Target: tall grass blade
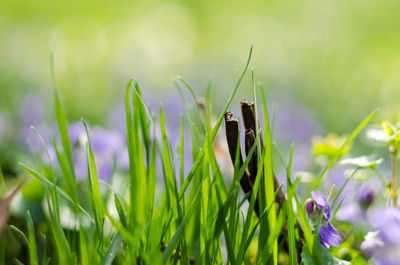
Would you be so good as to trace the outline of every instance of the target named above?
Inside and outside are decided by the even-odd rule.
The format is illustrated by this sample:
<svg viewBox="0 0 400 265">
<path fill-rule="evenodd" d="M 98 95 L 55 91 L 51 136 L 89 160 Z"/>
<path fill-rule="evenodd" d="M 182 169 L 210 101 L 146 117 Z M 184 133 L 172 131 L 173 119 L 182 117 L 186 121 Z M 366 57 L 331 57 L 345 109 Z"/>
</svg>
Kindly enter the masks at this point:
<svg viewBox="0 0 400 265">
<path fill-rule="evenodd" d="M 266 205 L 269 205 L 275 201 L 274 195 L 275 191 L 274 186 L 274 177 L 272 159 L 272 142 L 269 124 L 269 119 L 267 107 L 263 90 L 261 90 L 262 100 L 263 104 L 264 128 L 265 137 L 264 140 L 265 155 L 264 160 L 264 167 L 265 187 L 266 201 Z M 268 215 L 268 226 L 270 231 L 274 231 L 275 227 L 276 219 L 276 208 L 272 206 L 272 208 Z M 275 265 L 277 265 L 278 261 L 278 243 L 275 239 L 272 244 L 273 250 L 272 249 L 273 263 Z"/>
<path fill-rule="evenodd" d="M 122 237 L 120 234 L 116 234 L 112 240 L 104 256 L 102 262 L 101 260 L 101 265 L 111 265 L 115 258 L 120 248 L 122 241 Z"/>
<path fill-rule="evenodd" d="M 29 256 L 30 264 L 33 265 L 37 265 L 39 264 L 38 260 L 38 256 L 36 243 L 36 239 L 33 222 L 30 214 L 28 210 L 27 215 L 27 222 L 28 232 L 29 244 L 28 248 L 29 252 Z"/>
</svg>

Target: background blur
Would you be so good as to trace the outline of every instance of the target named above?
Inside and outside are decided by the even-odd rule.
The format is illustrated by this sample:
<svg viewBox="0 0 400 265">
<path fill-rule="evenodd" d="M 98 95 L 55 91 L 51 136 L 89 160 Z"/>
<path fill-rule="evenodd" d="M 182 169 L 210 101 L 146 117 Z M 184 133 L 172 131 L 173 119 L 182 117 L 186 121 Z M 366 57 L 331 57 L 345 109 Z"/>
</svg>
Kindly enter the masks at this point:
<svg viewBox="0 0 400 265">
<path fill-rule="evenodd" d="M 339 133 L 348 132 L 371 111 L 378 107 L 382 109 L 381 116 L 395 121 L 400 115 L 400 77 L 400 2 L 396 0 L 368 1 L 364 0 L 246 1 L 138 1 L 93 1 L 81 0 L 59 1 L 42 0 L 38 1 L 0 1 L 0 136 L 6 134 L 14 136 L 20 122 L 29 113 L 53 122 L 49 53 L 54 50 L 57 81 L 71 122 L 83 117 L 95 124 L 106 126 L 113 117 L 124 118 L 116 111 L 129 78 L 134 77 L 139 81 L 145 96 L 155 102 L 174 100 L 176 90 L 172 81 L 179 74 L 202 96 L 209 80 L 215 81 L 218 102 L 224 103 L 246 59 L 250 44 L 254 44 L 255 51 L 251 65 L 255 68 L 256 79 L 263 83 L 270 102 L 277 103 L 277 117 L 281 116 L 282 125 L 307 122 L 319 132 L 333 131 Z M 239 91 L 240 97 L 251 98 L 251 85 L 248 77 Z M 34 117 L 27 122 L 35 123 Z"/>
</svg>

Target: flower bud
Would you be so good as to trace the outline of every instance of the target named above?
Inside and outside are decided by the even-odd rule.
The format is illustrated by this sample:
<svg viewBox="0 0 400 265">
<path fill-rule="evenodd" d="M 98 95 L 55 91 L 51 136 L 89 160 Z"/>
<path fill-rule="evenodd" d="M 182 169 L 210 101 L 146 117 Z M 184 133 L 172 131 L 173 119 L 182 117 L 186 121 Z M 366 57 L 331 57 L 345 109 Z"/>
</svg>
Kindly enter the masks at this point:
<svg viewBox="0 0 400 265">
<path fill-rule="evenodd" d="M 373 189 L 369 186 L 368 185 L 364 185 L 362 186 L 361 186 L 357 193 L 357 196 L 358 202 L 362 210 L 365 211 L 371 206 L 375 199 L 375 193 Z"/>
</svg>

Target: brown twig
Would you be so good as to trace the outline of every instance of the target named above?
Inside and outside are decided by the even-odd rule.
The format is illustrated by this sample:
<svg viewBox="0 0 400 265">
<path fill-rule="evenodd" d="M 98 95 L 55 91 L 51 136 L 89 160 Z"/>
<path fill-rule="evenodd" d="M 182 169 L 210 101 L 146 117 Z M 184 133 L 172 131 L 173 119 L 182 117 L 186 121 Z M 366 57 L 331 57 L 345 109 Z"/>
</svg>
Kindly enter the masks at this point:
<svg viewBox="0 0 400 265">
<path fill-rule="evenodd" d="M 238 120 L 233 118 L 233 112 L 229 111 L 225 114 L 226 134 L 230 156 L 234 166 L 236 162 L 236 157 L 237 151 L 239 156 L 239 167 L 243 166 L 243 161 L 241 152 L 240 145 L 238 147 L 239 139 L 239 125 Z M 249 174 L 245 171 L 243 176 L 241 177 L 240 182 L 241 187 L 245 194 L 251 193 L 253 188 L 254 182 Z M 256 198 L 255 206 L 254 208 L 257 215 L 259 216 L 258 198 Z M 251 196 L 248 196 L 248 200 L 250 201 Z"/>
<path fill-rule="evenodd" d="M 249 155 L 250 150 L 255 143 L 256 135 L 257 131 L 256 126 L 260 127 L 256 119 L 254 103 L 243 99 L 240 103 L 245 133 L 245 146 L 246 156 Z M 238 124 L 238 120 L 232 118 L 234 114 L 229 110 L 225 115 L 226 131 L 226 135 L 232 162 L 235 166 L 237 147 L 239 150 L 239 165 L 242 166 L 243 160 L 241 154 L 240 146 L 238 147 L 239 140 L 238 137 L 239 128 Z M 240 182 L 244 193 L 251 193 L 254 185 L 258 169 L 258 159 L 257 155 L 258 151 L 256 148 L 248 165 L 249 174 L 245 173 Z M 304 237 L 302 228 L 300 223 L 297 219 L 297 226 L 299 233 L 300 239 L 297 251 L 297 259 L 300 260 L 300 250 L 301 252 Z M 277 211 L 279 212 L 286 200 L 286 198 L 282 190 L 276 195 L 276 201 Z M 280 240 L 286 240 L 288 229 L 286 223 L 282 229 Z M 279 187 L 279 183 L 274 173 L 274 188 L 276 191 Z M 261 151 L 262 152 L 264 148 L 263 145 L 262 134 L 259 135 Z M 257 207 L 253 208 L 255 212 L 259 217 L 258 196 L 256 202 Z M 288 251 L 288 246 L 286 243 L 286 251 Z"/>
</svg>

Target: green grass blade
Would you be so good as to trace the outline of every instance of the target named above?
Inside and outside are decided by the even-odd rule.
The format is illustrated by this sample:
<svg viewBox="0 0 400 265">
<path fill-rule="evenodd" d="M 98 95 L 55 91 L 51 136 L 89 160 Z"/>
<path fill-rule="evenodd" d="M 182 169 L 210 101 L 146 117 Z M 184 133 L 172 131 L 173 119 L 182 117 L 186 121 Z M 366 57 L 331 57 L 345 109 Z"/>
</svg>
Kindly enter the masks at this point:
<svg viewBox="0 0 400 265">
<path fill-rule="evenodd" d="M 305 242 L 308 247 L 310 252 L 312 251 L 311 248 L 313 244 L 313 240 L 314 240 L 309 223 L 308 222 L 305 214 L 303 205 L 300 202 L 298 197 L 296 193 L 294 191 L 293 195 L 296 203 L 297 213 L 298 216 L 303 230 Z"/>
<path fill-rule="evenodd" d="M 268 264 L 268 262 L 272 252 L 272 256 L 274 259 L 274 248 L 275 242 L 277 242 L 279 236 L 286 219 L 285 220 L 286 215 L 286 211 L 283 210 L 279 212 L 274 228 L 271 232 L 268 237 L 267 244 L 265 244 L 264 249 L 262 253 L 261 262 L 260 264 Z M 286 207 L 284 206 L 281 208 L 283 209 Z M 274 208 L 273 206 L 272 209 Z"/>
<path fill-rule="evenodd" d="M 38 260 L 38 256 L 36 243 L 36 239 L 33 222 L 30 214 L 28 210 L 27 215 L 27 224 L 28 230 L 29 246 L 28 248 L 29 252 L 29 256 L 30 264 L 33 265 L 37 265 L 39 264 Z"/>
<path fill-rule="evenodd" d="M 19 265 L 25 265 L 23 263 L 16 258 L 14 260 L 14 264 Z"/>
<path fill-rule="evenodd" d="M 125 211 L 124 211 L 120 200 L 117 194 L 114 195 L 114 200 L 115 204 L 118 214 L 120 221 L 123 226 L 127 227 L 127 223 Z"/>
<path fill-rule="evenodd" d="M 140 119 L 140 125 L 142 133 L 143 141 L 146 152 L 146 161 L 148 166 L 149 166 L 151 142 L 150 141 L 150 127 L 149 125 L 150 123 L 146 115 L 145 105 L 139 104 L 137 104 L 137 99 L 140 98 L 141 100 L 141 94 L 139 86 L 137 82 L 135 82 L 134 87 L 134 94 L 136 98 L 135 106 L 137 107 L 139 115 L 138 115 Z"/>
<path fill-rule="evenodd" d="M 270 205 L 271 203 L 275 201 L 274 194 L 275 193 L 274 186 L 274 177 L 272 159 L 272 141 L 270 132 L 268 111 L 263 90 L 261 90 L 262 100 L 263 104 L 264 124 L 264 132 L 265 136 L 264 141 L 265 154 L 264 161 L 264 167 L 265 187 L 266 201 L 266 205 Z M 270 231 L 273 231 L 275 229 L 276 217 L 276 209 L 274 206 L 269 213 L 267 217 L 268 217 L 268 226 Z M 276 239 L 273 243 L 273 254 L 272 252 L 273 260 L 273 264 L 277 265 L 278 261 L 278 243 Z"/>
<path fill-rule="evenodd" d="M 247 237 L 249 229 L 250 229 L 251 219 L 253 215 L 255 203 L 257 198 L 262 177 L 264 164 L 263 161 L 264 159 L 260 160 L 259 159 L 258 168 L 258 169 L 255 182 L 253 188 L 253 192 L 251 193 L 251 197 L 248 209 L 247 214 L 243 228 L 242 237 L 239 249 L 238 258 L 237 260 L 240 265 L 244 257 L 246 249 L 245 245 L 247 241 Z M 264 216 L 262 215 L 261 214 L 259 220 L 263 220 Z M 262 156 L 263 159 L 265 156 L 265 151 Z M 247 156 L 250 157 L 252 156 Z"/>
<path fill-rule="evenodd" d="M 178 217 L 179 219 L 182 218 L 181 207 L 179 202 L 178 191 L 175 173 L 173 163 L 173 159 L 172 154 L 170 151 L 168 137 L 166 131 L 165 117 L 162 106 L 160 108 L 160 123 L 162 139 L 163 150 L 162 151 L 163 161 L 165 172 L 165 179 L 166 191 L 170 201 L 172 208 L 174 212 L 174 216 Z"/>
<path fill-rule="evenodd" d="M 25 234 L 17 227 L 13 225 L 10 225 L 11 230 L 15 232 L 22 240 L 28 247 L 29 245 L 29 241 Z"/>
<path fill-rule="evenodd" d="M 200 203 L 200 192 L 202 184 L 200 186 L 197 193 L 195 197 L 182 220 L 177 229 L 175 233 L 164 252 L 162 257 L 162 261 L 161 264 L 166 264 L 171 255 L 176 248 L 182 236 L 183 236 L 184 228 L 193 211 L 194 207 L 197 203 Z"/>
<path fill-rule="evenodd" d="M 68 123 L 66 114 L 61 102 L 56 82 L 55 72 L 54 65 L 54 59 L 52 53 L 50 57 L 51 70 L 53 82 L 53 90 L 54 102 L 59 132 L 64 153 L 68 162 L 68 165 L 70 169 L 70 174 L 63 177 L 70 179 L 68 181 L 70 190 L 74 190 L 76 185 L 76 178 L 73 164 L 72 155 L 72 148 L 69 136 L 68 127 Z M 78 197 L 73 196 L 75 203 Z"/>
<path fill-rule="evenodd" d="M 321 209 L 321 213 L 325 213 L 325 210 L 328 205 L 331 198 L 332 198 L 333 192 L 335 188 L 335 186 L 334 184 L 331 188 L 330 192 L 327 198 L 324 206 L 322 210 Z M 316 235 L 320 234 L 319 233 L 319 229 L 323 219 L 324 214 L 320 214 L 318 221 L 316 225 L 315 231 L 317 231 Z"/>
<path fill-rule="evenodd" d="M 94 223 L 94 220 L 92 216 L 80 205 L 73 201 L 71 197 L 60 188 L 57 185 L 56 189 L 58 194 L 60 195 L 69 202 L 74 205 L 88 218 L 90 222 Z M 47 188 L 51 188 L 53 187 L 53 183 L 51 182 L 46 178 L 34 170 L 27 166 L 22 163 L 18 164 L 28 173 L 42 182 Z"/>
<path fill-rule="evenodd" d="M 66 190 L 74 202 L 78 202 L 78 199 L 77 190 L 73 176 L 73 172 L 67 158 L 66 154 L 61 151 L 55 139 L 54 138 L 53 144 L 62 174 L 64 178 L 66 184 Z"/>
<path fill-rule="evenodd" d="M 116 234 L 112 240 L 101 262 L 101 265 L 111 265 L 117 254 L 120 248 L 122 241 L 122 237 L 120 234 Z"/>
<path fill-rule="evenodd" d="M 130 200 L 130 205 L 129 222 L 130 228 L 133 234 L 140 235 L 146 223 L 146 204 L 137 203 L 147 197 L 146 193 L 148 188 L 147 185 L 147 179 L 146 166 L 143 158 L 144 154 L 142 143 L 144 139 L 140 137 L 141 124 L 142 126 L 141 120 L 146 119 L 142 116 L 146 113 L 146 109 L 139 94 L 138 85 L 133 79 L 128 84 L 125 95 L 126 129 L 127 127 L 127 141 L 129 158 Z"/>
<path fill-rule="evenodd" d="M 294 145 L 292 145 L 290 153 L 289 163 L 287 169 L 287 200 L 286 207 L 288 223 L 288 230 L 289 252 L 289 259 L 290 265 L 295 265 L 296 263 L 296 255 L 295 232 L 295 214 L 294 214 L 292 202 L 293 202 L 293 193 L 295 192 L 292 186 L 291 178 Z"/>
<path fill-rule="evenodd" d="M 331 208 L 333 208 L 336 204 L 336 203 L 344 189 L 348 183 L 353 177 L 357 172 L 357 171 L 361 169 L 362 168 L 359 167 L 355 168 L 349 178 L 348 177 L 342 185 L 338 192 L 335 194 L 335 198 L 333 200 L 331 204 Z"/>
<path fill-rule="evenodd" d="M 82 121 L 86 131 L 87 139 L 86 149 L 87 153 L 87 161 L 88 169 L 89 183 L 91 195 L 93 206 L 94 217 L 96 224 L 97 228 L 97 232 L 101 231 L 101 220 L 104 215 L 104 208 L 100 192 L 100 188 L 99 183 L 96 166 L 95 160 L 93 152 L 90 141 L 89 133 L 88 128 L 85 121 L 82 118 Z"/>
<path fill-rule="evenodd" d="M 88 255 L 87 242 L 85 235 L 85 233 L 83 227 L 81 226 L 79 230 L 79 236 L 80 256 L 80 260 L 81 264 L 89 264 L 89 259 Z"/>
<path fill-rule="evenodd" d="M 234 247 L 234 243 L 231 237 L 230 236 L 226 222 L 224 222 L 223 225 L 224 235 L 226 243 L 227 250 L 228 260 L 232 265 L 236 265 L 237 263 L 235 258 Z"/>
<path fill-rule="evenodd" d="M 54 211 L 54 215 L 56 218 L 56 222 L 60 223 L 60 219 L 59 210 L 58 212 L 59 207 L 57 193 L 57 185 L 56 187 L 57 179 L 56 174 L 55 174 L 53 166 L 51 159 L 50 153 L 41 135 L 38 130 L 34 127 L 30 127 L 34 130 L 46 152 L 50 167 L 50 171 L 51 175 L 49 178 L 53 183 L 51 190 L 51 197 L 52 201 L 53 209 L 58 209 Z M 44 173 L 45 172 L 46 174 L 46 167 L 43 162 Z"/>
<path fill-rule="evenodd" d="M 147 211 L 148 211 L 147 220 L 151 220 L 153 216 L 154 206 L 155 195 L 156 185 L 156 145 L 155 141 L 153 141 L 151 150 L 150 165 L 148 175 L 148 183 L 147 198 L 148 202 Z"/>
</svg>

